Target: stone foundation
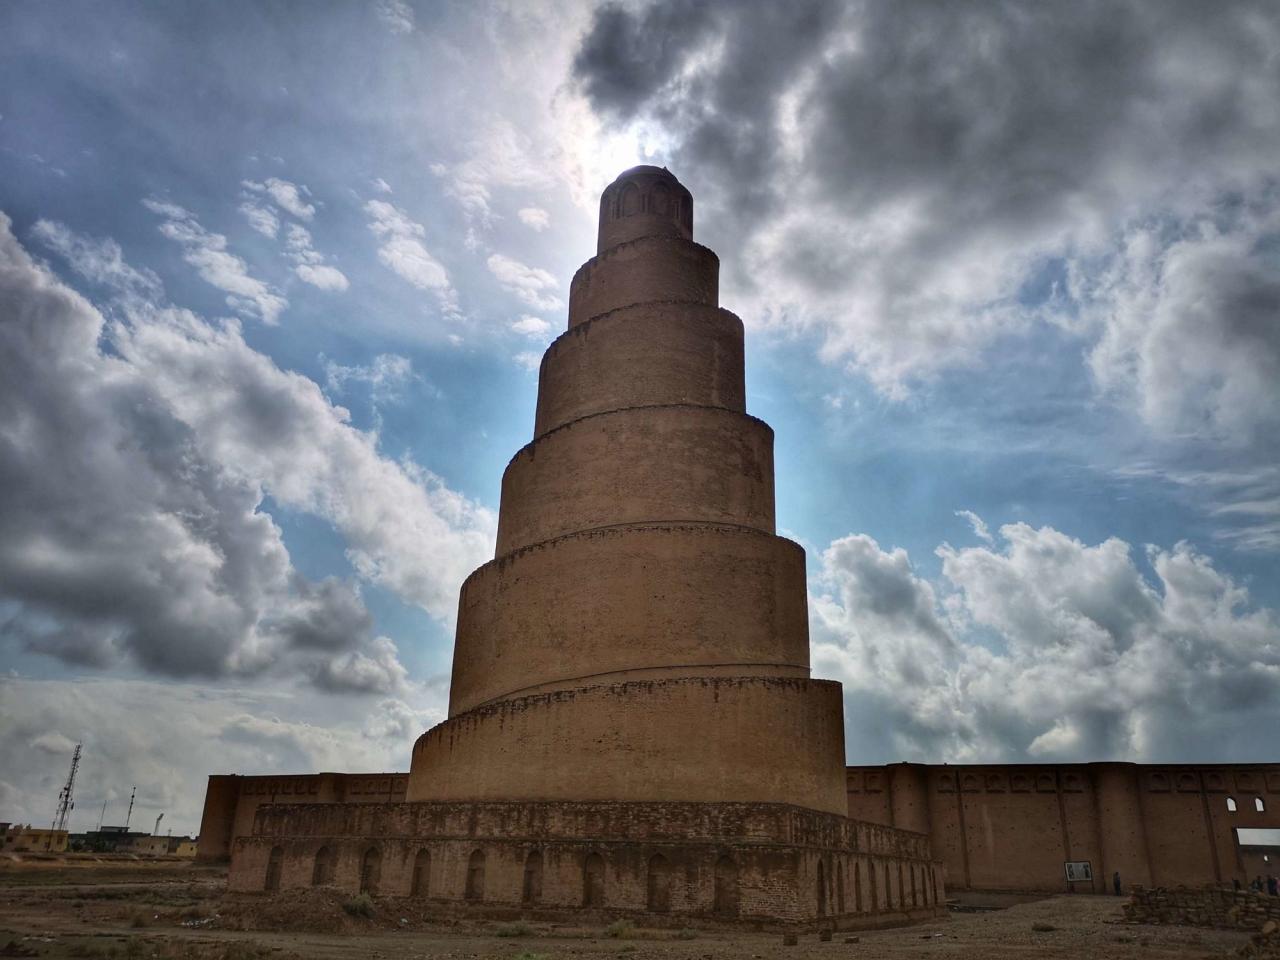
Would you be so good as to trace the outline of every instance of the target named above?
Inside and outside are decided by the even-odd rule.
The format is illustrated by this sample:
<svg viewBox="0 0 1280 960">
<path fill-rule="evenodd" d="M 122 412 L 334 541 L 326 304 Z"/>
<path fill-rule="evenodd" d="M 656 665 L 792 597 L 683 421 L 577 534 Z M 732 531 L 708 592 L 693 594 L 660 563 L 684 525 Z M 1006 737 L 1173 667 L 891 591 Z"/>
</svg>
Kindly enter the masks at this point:
<svg viewBox="0 0 1280 960">
<path fill-rule="evenodd" d="M 447 910 L 463 905 L 482 916 L 547 915 L 586 909 L 656 924 L 701 919 L 762 926 L 855 928 L 888 925 L 929 918 L 945 911 L 942 870 L 930 857 L 927 837 L 782 804 L 584 802 L 424 802 L 359 804 L 274 804 L 258 809 L 252 835 L 235 841 L 228 889 L 243 893 L 329 884 L 350 892 L 429 899 Z"/>
</svg>

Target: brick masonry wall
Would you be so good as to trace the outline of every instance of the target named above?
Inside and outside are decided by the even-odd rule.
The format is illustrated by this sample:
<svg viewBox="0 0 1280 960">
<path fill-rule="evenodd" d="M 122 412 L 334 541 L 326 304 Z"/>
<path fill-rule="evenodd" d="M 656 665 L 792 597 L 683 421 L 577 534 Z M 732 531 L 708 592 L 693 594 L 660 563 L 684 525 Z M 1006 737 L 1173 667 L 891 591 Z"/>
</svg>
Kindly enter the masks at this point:
<svg viewBox="0 0 1280 960">
<path fill-rule="evenodd" d="M 977 890 L 1109 892 L 1112 874 L 1119 871 L 1124 885 L 1229 884 L 1233 878 L 1246 882 L 1251 877 L 1248 852 L 1237 844 L 1236 828 L 1280 828 L 1280 764 L 1172 766 L 1111 763 L 1061 765 L 930 765 L 904 764 L 846 769 L 848 816 L 928 833 L 937 856 L 945 862 L 952 887 Z M 1065 883 L 1064 861 L 1090 861 L 1093 883 Z"/>
</svg>

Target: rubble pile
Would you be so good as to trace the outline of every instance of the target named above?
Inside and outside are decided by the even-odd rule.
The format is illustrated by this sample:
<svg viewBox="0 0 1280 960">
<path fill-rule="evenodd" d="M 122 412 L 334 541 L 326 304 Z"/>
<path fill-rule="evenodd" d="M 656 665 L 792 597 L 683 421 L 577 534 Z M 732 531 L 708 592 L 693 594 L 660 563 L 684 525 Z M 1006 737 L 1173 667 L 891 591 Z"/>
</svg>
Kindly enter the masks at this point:
<svg viewBox="0 0 1280 960">
<path fill-rule="evenodd" d="M 1129 922 L 1153 924 L 1176 924 L 1215 928 L 1259 931 L 1270 921 L 1280 927 L 1280 898 L 1245 890 L 1236 891 L 1228 888 L 1207 886 L 1203 887 L 1135 887 L 1129 902 L 1124 905 L 1124 916 Z"/>
</svg>

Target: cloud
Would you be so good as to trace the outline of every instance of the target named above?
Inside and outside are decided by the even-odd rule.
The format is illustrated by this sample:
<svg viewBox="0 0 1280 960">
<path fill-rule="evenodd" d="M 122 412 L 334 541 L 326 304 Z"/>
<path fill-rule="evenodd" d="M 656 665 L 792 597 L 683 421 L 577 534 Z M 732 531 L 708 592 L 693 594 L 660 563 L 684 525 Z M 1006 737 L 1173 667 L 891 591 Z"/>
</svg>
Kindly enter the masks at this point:
<svg viewBox="0 0 1280 960">
<path fill-rule="evenodd" d="M 542 355 L 536 351 L 522 351 L 515 354 L 513 358 L 517 365 L 530 372 L 535 372 L 539 370 L 541 362 Z"/>
<path fill-rule="evenodd" d="M 413 9 L 405 0 L 378 0 L 376 8 L 378 16 L 385 26 L 394 34 L 401 35 L 411 33 L 415 26 L 415 17 Z"/>
<path fill-rule="evenodd" d="M 402 691 L 406 688 L 407 671 L 400 662 L 395 644 L 388 638 L 380 637 L 375 639 L 367 650 L 353 650 L 334 660 L 318 662 L 314 667 L 313 682 L 321 689 L 337 693 L 381 693 Z"/>
<path fill-rule="evenodd" d="M 310 689 L 304 696 L 292 691 L 116 679 L 46 680 L 0 677 L 0 764 L 7 787 L 3 794 L 6 815 L 21 821 L 47 823 L 67 772 L 70 751 L 47 752 L 30 746 L 35 741 L 84 745 L 71 818 L 72 830 L 94 829 L 106 803 L 105 824 L 123 824 L 132 785 L 138 789 L 133 822 L 149 826 L 160 811 L 175 834 L 196 834 L 200 825 L 205 787 L 209 773 L 275 774 L 281 773 L 406 771 L 414 737 L 444 716 L 443 702 L 437 697 L 348 698 Z"/>
<path fill-rule="evenodd" d="M 457 298 L 446 270 L 430 253 L 421 240 L 426 236 L 423 225 L 414 221 L 401 209 L 385 201 L 371 200 L 366 203 L 364 209 L 369 218 L 369 230 L 382 241 L 378 255 L 383 264 L 417 288 L 434 292 L 446 316 L 457 316 Z"/>
<path fill-rule="evenodd" d="M 505 188 L 546 188 L 554 182 L 551 165 L 526 132 L 506 119 L 486 116 L 478 132 L 466 141 L 463 151 L 464 159 L 452 164 L 436 162 L 429 169 L 444 181 L 446 193 L 459 202 L 470 228 L 464 242 L 468 249 L 478 249 L 480 242 L 478 230 L 490 228 L 493 219 L 491 203 L 494 190 Z"/>
<path fill-rule="evenodd" d="M 453 616 L 458 585 L 468 570 L 492 553 L 493 517 L 411 461 L 396 463 L 377 454 L 375 436 L 354 430 L 311 380 L 282 370 L 246 344 L 235 321 L 213 326 L 189 312 L 137 297 L 137 273 L 126 270 L 113 243 L 77 237 L 61 225 L 44 223 L 32 232 L 71 257 L 73 269 L 119 277 L 112 323 L 25 252 L 4 220 L 0 225 L 0 407 L 8 411 L 0 439 L 5 469 L 0 477 L 0 600 L 8 603 L 0 635 L 24 648 L 82 666 L 105 667 L 127 660 L 152 673 L 181 677 L 308 675 L 336 690 L 344 670 L 361 678 L 353 687 L 400 682 L 354 583 L 334 578 L 310 581 L 293 568 L 278 527 L 262 509 L 263 499 L 328 520 L 344 539 L 358 574 L 447 621 Z"/>
<path fill-rule="evenodd" d="M 550 291 L 557 289 L 559 284 L 555 277 L 545 270 L 528 266 L 518 261 L 500 254 L 491 254 L 487 260 L 488 269 L 505 289 L 516 296 L 529 307 L 539 310 L 555 310 L 563 307 L 563 301 Z"/>
<path fill-rule="evenodd" d="M 1049 527 L 1001 526 L 998 542 L 970 548 L 938 547 L 943 572 L 936 585 L 916 574 L 903 550 L 885 551 L 868 536 L 849 536 L 836 541 L 823 553 L 811 605 L 815 668 L 845 681 L 851 763 L 914 760 L 955 762 L 1123 759 L 1160 762 L 1207 754 L 1241 761 L 1265 751 L 1280 681 L 1280 618 L 1269 608 L 1254 608 L 1247 590 L 1186 543 L 1144 552 L 1154 583 L 1139 570 L 1128 544 L 1114 538 L 1091 546 Z"/>
<path fill-rule="evenodd" d="M 251 228 L 265 236 L 272 239 L 277 237 L 280 226 L 280 221 L 273 208 L 268 205 L 261 204 L 249 199 L 240 204 L 239 209 L 248 222 Z"/>
<path fill-rule="evenodd" d="M 332 291 L 346 291 L 350 285 L 348 279 L 339 269 L 325 263 L 325 258 L 314 249 L 310 232 L 299 224 L 291 224 L 288 229 L 286 241 L 286 254 L 295 264 L 295 273 L 302 280 L 323 290 Z"/>
<path fill-rule="evenodd" d="M 964 518 L 971 526 L 975 535 L 980 539 L 989 544 L 994 544 L 994 540 L 987 525 L 983 519 L 974 512 L 967 510 L 957 510 L 954 515 Z"/>
<path fill-rule="evenodd" d="M 304 185 L 299 185 L 283 179 L 273 177 L 261 182 L 248 180 L 242 181 L 242 185 L 246 190 L 269 196 L 278 206 L 297 219 L 309 222 L 315 215 L 316 207 L 303 199 L 310 196 L 310 190 Z"/>
<path fill-rule="evenodd" d="M 342 392 L 350 382 L 364 382 L 371 386 L 376 396 L 386 400 L 397 398 L 414 375 L 410 358 L 395 354 L 378 354 L 369 365 L 343 365 L 330 360 L 325 362 L 326 383 L 331 391 Z"/>
<path fill-rule="evenodd" d="M 1142 225 L 1125 232 L 1119 251 L 1099 262 L 1073 262 L 1070 286 L 1101 334 L 1089 354 L 1090 366 L 1103 389 L 1133 403 L 1147 423 L 1164 435 L 1200 435 L 1243 447 L 1273 436 L 1280 424 L 1280 287 L 1274 248 L 1280 240 L 1280 203 L 1279 199 L 1242 208 L 1237 205 L 1187 222 Z"/>
<path fill-rule="evenodd" d="M 542 318 L 526 314 L 511 322 L 511 329 L 515 332 L 531 338 L 543 339 L 551 332 L 551 324 Z"/>
<path fill-rule="evenodd" d="M 76 262 L 78 272 L 86 279 L 103 287 L 141 297 L 158 297 L 163 295 L 163 284 L 151 270 L 134 268 L 124 261 L 122 248 L 113 239 L 91 240 L 75 233 L 62 224 L 40 219 L 31 228 L 32 237 L 68 260 Z"/>
<path fill-rule="evenodd" d="M 391 186 L 383 179 L 379 177 L 371 179 L 370 184 L 377 192 L 389 194 L 393 192 Z"/>
<path fill-rule="evenodd" d="M 547 210 L 537 207 L 526 207 L 518 210 L 518 218 L 524 224 L 537 232 L 545 230 L 550 225 L 550 216 Z"/>
<path fill-rule="evenodd" d="M 978 363 L 1000 337 L 1025 331 L 1048 311 L 1075 309 L 1043 293 L 1064 259 L 1117 247 L 1115 240 L 1154 218 L 1195 216 L 1226 198 L 1254 199 L 1269 189 L 1280 144 L 1280 24 L 1274 4 L 1244 0 L 1214 6 L 1149 2 L 1022 6 L 892 2 L 779 4 L 659 0 L 641 6 L 606 4 L 596 9 L 577 50 L 573 71 L 578 88 L 616 131 L 659 123 L 671 138 L 666 160 L 698 197 L 702 238 L 723 256 L 725 292 L 771 322 L 813 327 L 821 336 L 826 360 L 850 364 L 886 394 L 899 395 L 942 370 Z M 1205 291 L 1202 336 L 1243 340 L 1230 298 L 1218 294 L 1237 280 L 1258 288 L 1256 265 L 1208 266 L 1204 249 L 1199 271 L 1188 264 L 1156 281 Z M 1247 391 L 1258 365 L 1233 372 L 1211 355 L 1206 364 L 1226 374 L 1225 399 Z"/>
<path fill-rule="evenodd" d="M 258 317 L 268 325 L 277 324 L 280 313 L 289 305 L 287 299 L 274 292 L 268 284 L 251 276 L 244 260 L 228 252 L 226 236 L 205 230 L 190 212 L 179 206 L 153 198 L 142 201 L 145 207 L 166 219 L 159 229 L 161 234 L 183 247 L 183 260 L 195 267 L 202 279 L 228 294 L 225 302 L 241 315 Z"/>
</svg>

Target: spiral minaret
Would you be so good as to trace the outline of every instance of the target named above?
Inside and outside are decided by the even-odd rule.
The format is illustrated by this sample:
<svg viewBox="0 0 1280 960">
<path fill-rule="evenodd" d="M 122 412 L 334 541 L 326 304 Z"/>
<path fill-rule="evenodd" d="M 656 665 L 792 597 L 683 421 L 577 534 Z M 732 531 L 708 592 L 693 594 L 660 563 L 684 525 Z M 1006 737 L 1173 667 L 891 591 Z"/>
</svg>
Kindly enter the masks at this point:
<svg viewBox="0 0 1280 960">
<path fill-rule="evenodd" d="M 407 800 L 494 800 L 744 801 L 785 803 L 838 814 L 846 813 L 841 692 L 838 683 L 810 680 L 804 550 L 775 534 L 772 430 L 745 411 L 743 324 L 718 304 L 718 257 L 693 240 L 693 197 L 667 169 L 640 165 L 621 174 L 602 194 L 597 253 L 572 278 L 567 331 L 550 345 L 542 360 L 533 440 L 514 455 L 503 476 L 496 558 L 473 572 L 461 588 L 448 719 L 423 735 L 414 748 Z"/>
</svg>

